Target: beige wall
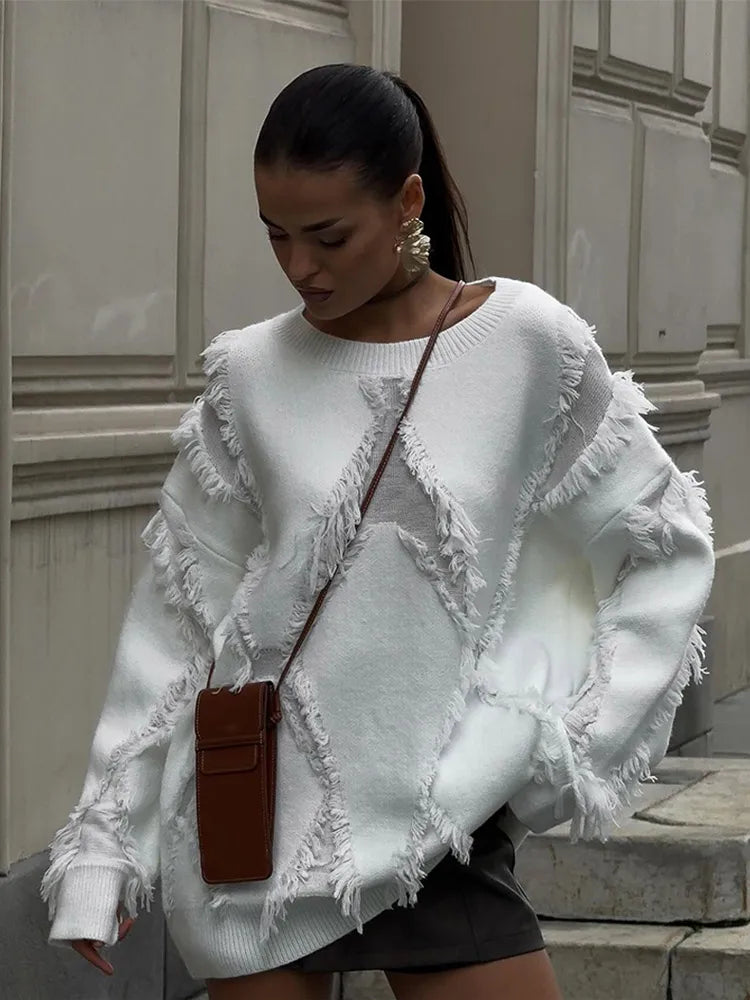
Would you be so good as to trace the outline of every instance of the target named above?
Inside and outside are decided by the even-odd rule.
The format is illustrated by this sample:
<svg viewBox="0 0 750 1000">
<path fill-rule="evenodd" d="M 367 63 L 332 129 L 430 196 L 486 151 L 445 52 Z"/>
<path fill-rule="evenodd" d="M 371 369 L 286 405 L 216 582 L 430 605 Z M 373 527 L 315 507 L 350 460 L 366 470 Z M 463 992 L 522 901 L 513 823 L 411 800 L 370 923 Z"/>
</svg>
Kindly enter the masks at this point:
<svg viewBox="0 0 750 1000">
<path fill-rule="evenodd" d="M 450 169 L 465 198 L 478 276 L 489 273 L 504 274 L 524 280 L 532 280 L 533 256 L 534 170 L 536 139 L 538 13 L 537 2 L 488 2 L 484 0 L 403 0 L 401 73 L 424 95 L 448 155 Z"/>
</svg>

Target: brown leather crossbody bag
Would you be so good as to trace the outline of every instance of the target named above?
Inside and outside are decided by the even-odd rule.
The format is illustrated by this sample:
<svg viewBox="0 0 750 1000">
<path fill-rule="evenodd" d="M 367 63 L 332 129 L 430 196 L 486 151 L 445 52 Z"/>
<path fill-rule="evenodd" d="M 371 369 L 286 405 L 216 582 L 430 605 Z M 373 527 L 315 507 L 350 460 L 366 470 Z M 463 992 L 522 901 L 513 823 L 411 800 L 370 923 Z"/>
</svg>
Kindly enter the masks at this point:
<svg viewBox="0 0 750 1000">
<path fill-rule="evenodd" d="M 270 680 L 248 682 L 236 692 L 229 687 L 210 687 L 215 662 L 211 666 L 206 685 L 198 694 L 195 706 L 195 767 L 197 826 L 202 878 L 209 884 L 266 880 L 273 873 L 273 842 L 276 788 L 277 724 L 282 718 L 279 689 L 292 662 L 310 631 L 338 569 L 320 591 L 276 685 Z M 435 324 L 416 371 L 406 403 L 361 505 L 358 530 L 396 442 L 400 426 L 410 407 L 446 315 L 466 283 L 460 279 L 454 287 Z"/>
</svg>

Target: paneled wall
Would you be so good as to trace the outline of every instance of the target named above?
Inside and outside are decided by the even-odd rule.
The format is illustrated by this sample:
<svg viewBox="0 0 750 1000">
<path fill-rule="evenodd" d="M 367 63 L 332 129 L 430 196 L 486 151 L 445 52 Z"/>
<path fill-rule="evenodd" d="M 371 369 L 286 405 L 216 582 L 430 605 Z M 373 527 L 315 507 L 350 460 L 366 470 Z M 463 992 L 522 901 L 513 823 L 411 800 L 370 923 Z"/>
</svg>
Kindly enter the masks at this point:
<svg viewBox="0 0 750 1000">
<path fill-rule="evenodd" d="M 138 3 L 116 0 L 24 0 L 3 4 L 2 253 L 0 389 L 9 389 L 9 356 L 12 351 L 12 396 L 0 393 L 2 484 L 0 538 L 0 868 L 43 849 L 79 795 L 94 725 L 103 699 L 123 610 L 144 555 L 139 536 L 174 456 L 169 434 L 201 386 L 200 351 L 217 332 L 277 313 L 296 301 L 269 249 L 257 214 L 251 153 L 260 124 L 275 94 L 298 73 L 318 63 L 358 61 L 397 69 L 400 37 L 399 2 L 360 0 L 351 7 L 338 0 L 199 0 Z"/>
</svg>

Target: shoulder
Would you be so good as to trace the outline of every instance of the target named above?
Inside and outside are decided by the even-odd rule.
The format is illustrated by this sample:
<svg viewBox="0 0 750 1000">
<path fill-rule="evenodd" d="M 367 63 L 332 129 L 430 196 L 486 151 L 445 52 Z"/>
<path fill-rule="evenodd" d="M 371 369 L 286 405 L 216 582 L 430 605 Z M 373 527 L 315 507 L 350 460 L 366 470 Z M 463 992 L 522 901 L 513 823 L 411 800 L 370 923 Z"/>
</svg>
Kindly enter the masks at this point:
<svg viewBox="0 0 750 1000">
<path fill-rule="evenodd" d="M 286 323 L 296 310 L 290 310 L 241 327 L 225 329 L 214 336 L 201 353 L 204 374 L 209 382 L 218 378 L 226 378 L 232 369 L 233 363 L 241 358 L 247 362 L 260 361 L 272 349 L 278 329 Z"/>
<path fill-rule="evenodd" d="M 258 366 L 271 349 L 277 324 L 287 315 L 282 314 L 242 327 L 225 329 L 214 337 L 201 354 L 206 386 L 185 413 L 171 438 L 186 461 L 179 466 L 186 465 L 198 485 L 210 499 L 227 502 L 239 500 L 258 512 L 258 496 L 239 432 L 232 375 L 242 372 L 243 392 L 252 387 L 245 374 Z"/>
<path fill-rule="evenodd" d="M 574 310 L 571 306 L 533 282 L 520 281 L 515 283 L 521 286 L 516 311 L 516 319 L 540 345 L 544 344 L 559 354 L 578 353 L 583 359 L 596 344 L 596 328 L 585 317 Z"/>
<path fill-rule="evenodd" d="M 507 326 L 503 340 L 504 349 L 513 350 L 517 356 L 516 368 L 532 377 L 536 392 L 549 396 L 549 405 L 558 411 L 561 425 L 565 423 L 564 416 L 577 399 L 582 380 L 584 370 L 589 361 L 600 360 L 604 377 L 609 378 L 609 372 L 596 340 L 596 328 L 566 303 L 533 282 L 500 279 L 499 289 L 510 288 L 513 298 L 510 316 L 513 336 L 509 338 Z"/>
</svg>

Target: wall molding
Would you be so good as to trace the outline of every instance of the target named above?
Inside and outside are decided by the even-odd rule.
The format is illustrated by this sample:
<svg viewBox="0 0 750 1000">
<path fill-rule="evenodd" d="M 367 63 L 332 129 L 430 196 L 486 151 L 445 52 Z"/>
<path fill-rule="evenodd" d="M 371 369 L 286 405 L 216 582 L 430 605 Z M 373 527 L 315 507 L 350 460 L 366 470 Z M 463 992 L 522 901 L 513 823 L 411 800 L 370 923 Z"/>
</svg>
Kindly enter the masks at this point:
<svg viewBox="0 0 750 1000">
<path fill-rule="evenodd" d="M 559 0 L 555 3 L 539 2 L 538 7 L 537 101 L 535 180 L 534 187 L 533 282 L 561 300 L 566 300 L 568 147 L 571 96 L 573 8 L 572 0 Z"/>
<path fill-rule="evenodd" d="M 214 11 L 223 11 L 242 16 L 253 17 L 311 31 L 320 31 L 328 35 L 337 34 L 349 36 L 344 26 L 348 15 L 346 7 L 337 0 L 205 0 L 205 6 L 211 14 Z"/>
<path fill-rule="evenodd" d="M 176 380 L 183 387 L 189 377 L 200 373 L 200 354 L 204 347 L 204 291 L 206 196 L 207 115 L 209 40 L 209 10 L 204 2 L 190 2 L 183 5 L 183 23 L 180 100 L 177 258 L 176 339 Z"/>
<path fill-rule="evenodd" d="M 708 390 L 719 393 L 723 397 L 742 395 L 750 395 L 750 359 L 740 357 L 738 352 L 730 350 L 726 351 L 710 350 L 703 353 L 699 367 L 699 374 Z"/>
<path fill-rule="evenodd" d="M 575 45 L 573 56 L 573 86 L 616 97 L 643 102 L 649 106 L 695 117 L 705 108 L 712 86 L 684 76 L 685 23 L 685 3 L 676 3 L 674 7 L 674 59 L 672 70 L 660 69 L 611 55 L 611 3 L 599 3 L 599 26 L 598 49 Z"/>
<path fill-rule="evenodd" d="M 691 381 L 654 383 L 646 387 L 648 398 L 658 407 L 658 411 L 649 416 L 649 422 L 655 424 L 658 429 L 658 439 L 663 446 L 672 446 L 693 442 L 704 442 L 710 438 L 710 424 L 711 412 L 721 405 L 721 396 L 716 393 L 707 391 L 702 381 L 696 379 Z"/>
<path fill-rule="evenodd" d="M 359 0 L 349 0 L 346 4 L 352 33 L 355 43 L 355 62 L 362 65 L 370 65 L 379 70 L 400 73 L 401 65 L 401 49 L 402 9 L 401 0 L 370 0 L 366 2 Z"/>
<path fill-rule="evenodd" d="M 176 383 L 174 357 L 166 355 L 71 355 L 67 356 L 18 356 L 13 359 L 13 403 L 19 407 L 54 405 L 68 406 L 86 403 L 96 404 L 100 400 L 137 403 L 165 399 L 179 390 Z"/>
<path fill-rule="evenodd" d="M 13 461 L 11 517 L 13 521 L 87 510 L 106 509 L 155 503 L 164 480 L 174 460 L 176 451 L 170 436 L 188 406 L 177 403 L 160 406 L 96 407 L 33 409 L 16 411 L 13 416 Z"/>
</svg>

